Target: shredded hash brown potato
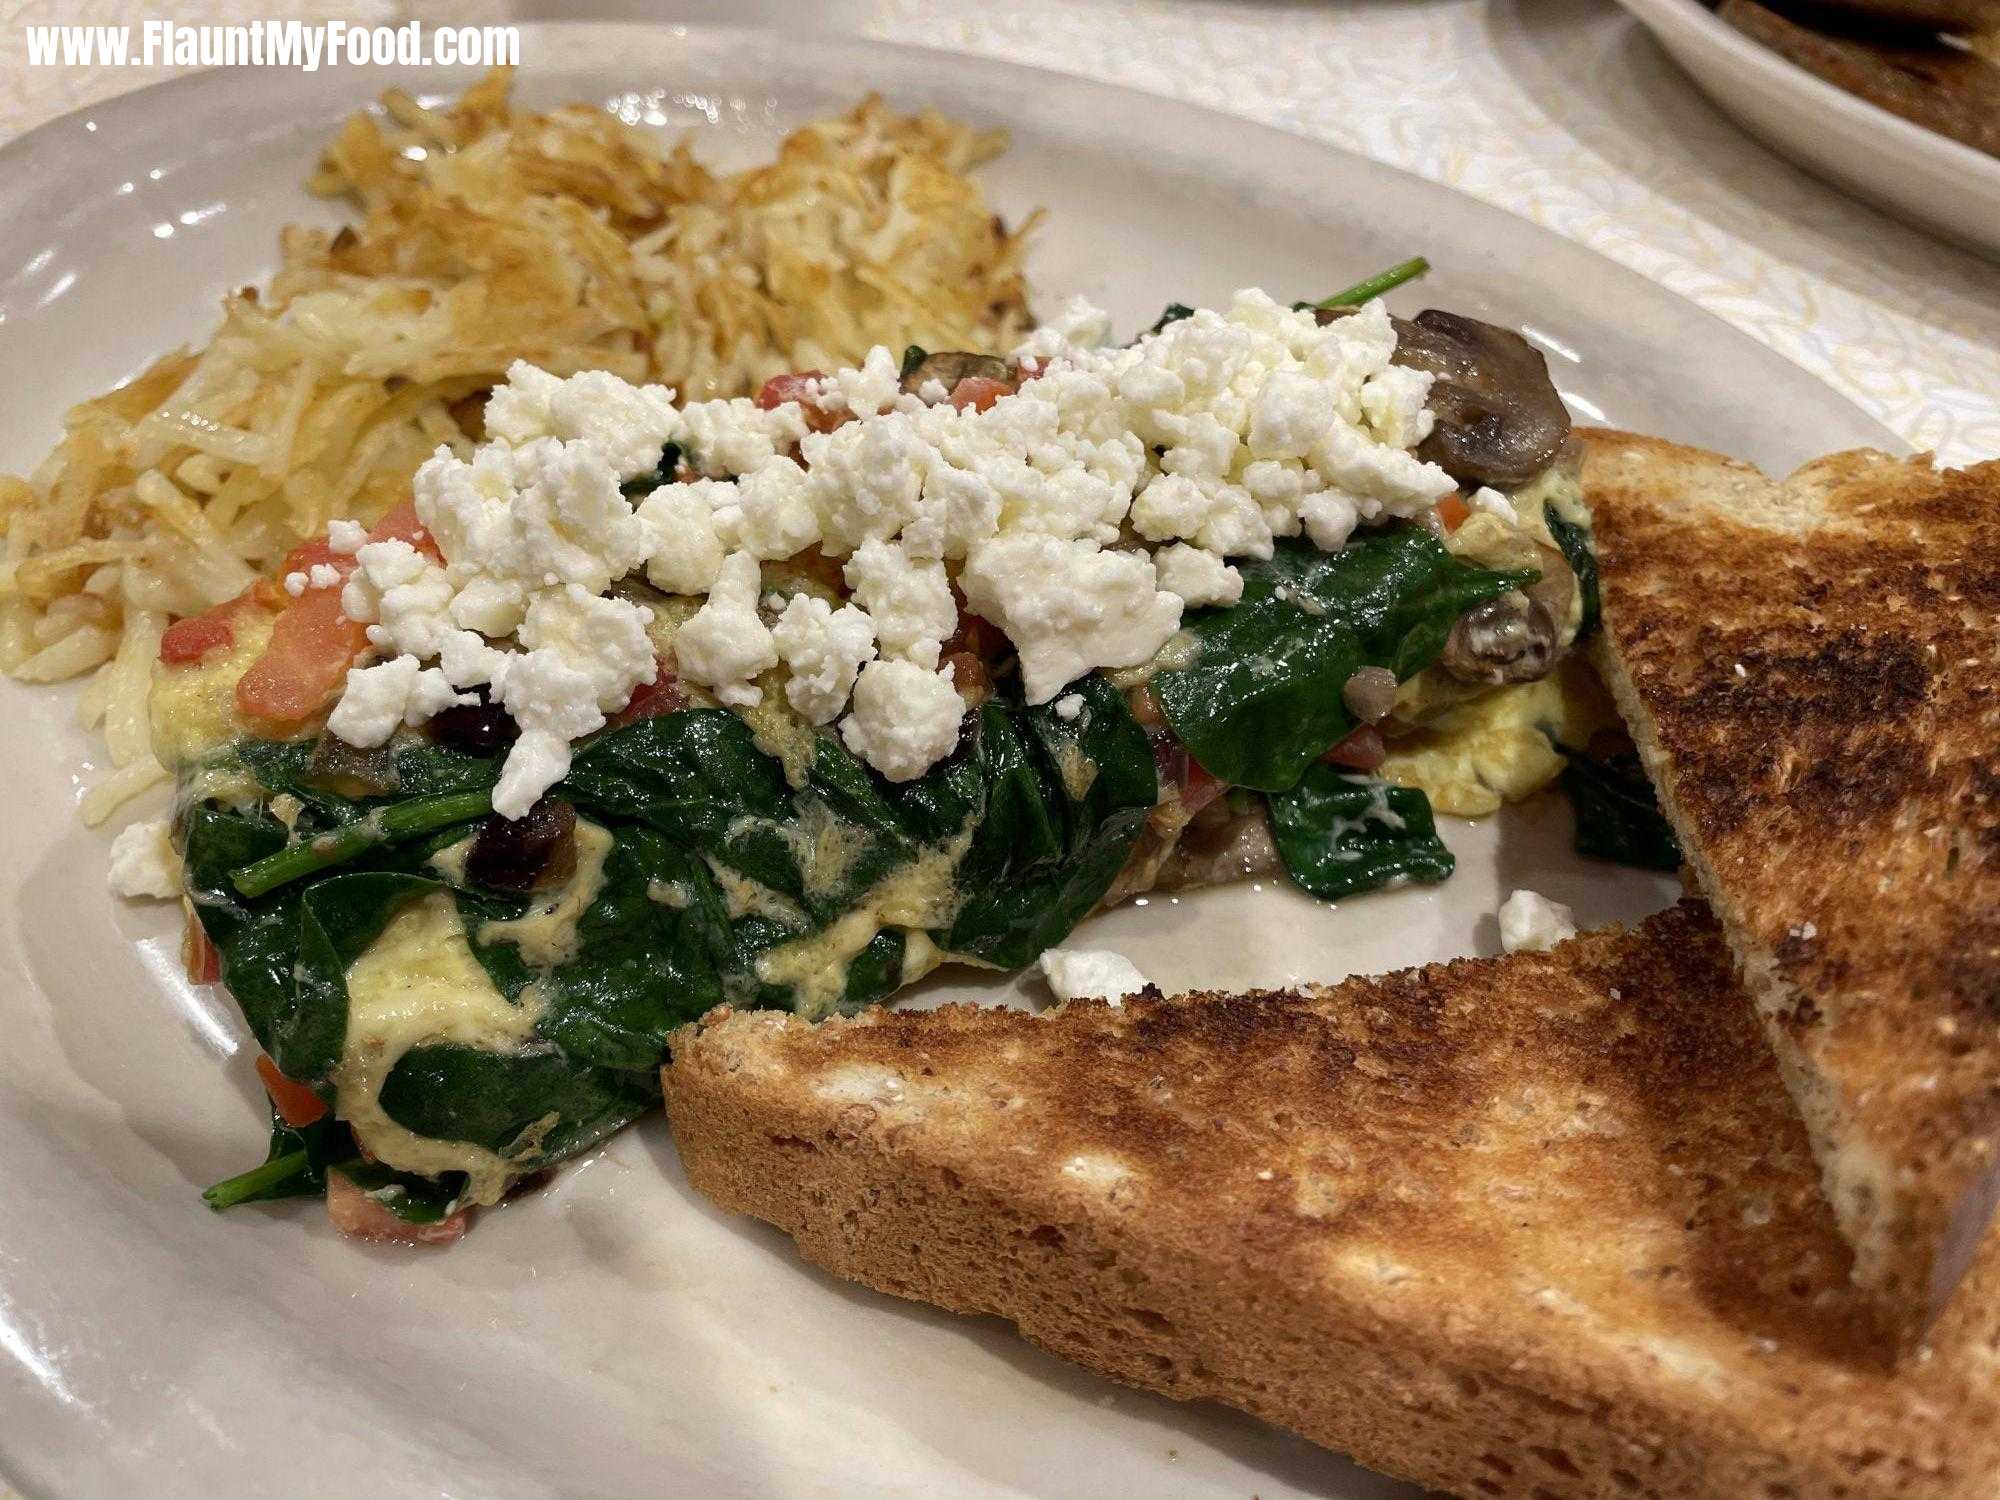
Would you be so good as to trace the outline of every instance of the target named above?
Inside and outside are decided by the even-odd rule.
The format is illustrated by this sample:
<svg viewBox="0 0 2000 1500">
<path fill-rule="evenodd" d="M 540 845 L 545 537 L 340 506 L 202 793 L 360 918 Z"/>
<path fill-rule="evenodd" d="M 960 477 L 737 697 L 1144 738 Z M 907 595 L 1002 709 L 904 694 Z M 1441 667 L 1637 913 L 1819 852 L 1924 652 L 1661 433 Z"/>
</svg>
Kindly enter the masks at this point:
<svg viewBox="0 0 2000 1500">
<path fill-rule="evenodd" d="M 790 135 L 770 165 L 719 177 L 697 162 L 686 139 L 672 146 L 592 105 L 531 114 L 510 105 L 508 76 L 495 72 L 448 108 L 428 109 L 398 91 L 345 122 L 307 185 L 358 205 L 360 220 L 334 234 L 293 226 L 281 238 L 281 267 L 269 286 L 226 297 L 221 326 L 206 349 L 170 353 L 123 386 L 70 410 L 59 446 L 29 478 L 0 477 L 0 666 L 22 681 L 52 682 L 95 670 L 81 710 L 87 726 L 102 726 L 115 770 L 85 797 L 88 822 L 165 777 L 149 751 L 145 706 L 150 670 L 166 623 L 235 596 L 336 516 L 371 522 L 407 494 L 412 471 L 442 443 L 467 452 L 479 435 L 483 394 L 518 357 L 563 375 L 590 368 L 673 385 L 687 400 L 749 394 L 774 373 L 858 362 L 872 344 L 1004 350 L 1029 328 L 1020 260 L 1030 221 L 1010 233 L 967 174 L 1004 148 L 1004 137 L 935 115 L 899 116 L 875 97 Z"/>
</svg>

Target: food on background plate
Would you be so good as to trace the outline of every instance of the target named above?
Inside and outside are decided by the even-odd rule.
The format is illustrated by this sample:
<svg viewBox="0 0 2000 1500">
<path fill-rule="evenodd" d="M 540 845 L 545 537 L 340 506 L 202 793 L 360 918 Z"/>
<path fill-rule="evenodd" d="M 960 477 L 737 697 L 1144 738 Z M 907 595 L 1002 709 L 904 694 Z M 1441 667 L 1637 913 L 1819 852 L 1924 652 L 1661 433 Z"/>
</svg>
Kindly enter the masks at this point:
<svg viewBox="0 0 2000 1500">
<path fill-rule="evenodd" d="M 84 799 L 89 822 L 166 775 L 148 751 L 144 701 L 148 671 L 169 621 L 231 600 L 336 517 L 372 524 L 408 498 L 411 473 L 443 442 L 467 453 L 480 437 L 480 400 L 518 358 L 561 374 L 600 369 L 702 398 L 752 395 L 773 373 L 857 361 L 876 343 L 1007 348 L 1029 327 L 1020 264 L 1028 223 L 1008 230 L 968 174 L 1003 148 L 1004 136 L 929 114 L 899 115 L 874 98 L 793 132 L 770 164 L 722 176 L 702 167 L 686 140 L 671 146 L 594 104 L 534 113 L 510 104 L 508 78 L 497 73 L 448 107 L 426 108 L 398 90 L 349 120 L 329 144 L 308 186 L 359 210 L 337 233 L 294 225 L 281 236 L 281 268 L 268 286 L 225 298 L 222 326 L 205 348 L 172 352 L 117 389 L 72 409 L 59 445 L 27 479 L 0 478 L 0 668 L 39 683 L 95 672 L 82 707 L 87 724 L 103 726 L 114 768 Z"/>
<path fill-rule="evenodd" d="M 1920 1361 L 1889 1369 L 1818 1181 L 1811 1150 L 1712 915 L 1691 901 L 1625 931 L 1592 932 L 1547 952 L 1454 963 L 1317 989 L 1071 1004 L 1039 1016 L 963 1006 L 808 1023 L 774 1014 L 717 1014 L 675 1036 L 665 1085 L 671 1129 L 691 1183 L 724 1207 L 775 1223 L 816 1265 L 889 1294 L 1010 1321 L 1040 1347 L 1135 1387 L 1231 1404 L 1390 1473 L 1461 1496 L 1795 1497 L 1984 1497 L 2000 1462 L 2000 1408 L 1993 1376 L 2000 1242 L 1993 1240 Z"/>
<path fill-rule="evenodd" d="M 721 1001 L 822 1016 L 884 999 L 947 961 L 1022 969 L 1101 905 L 1157 884 L 1198 884 L 1276 869 L 1325 898 L 1450 874 L 1424 792 L 1370 776 L 1402 728 L 1547 679 L 1594 620 L 1597 603 L 1569 423 L 1539 358 L 1517 334 L 1437 312 L 1395 320 L 1372 293 L 1422 271 L 1415 262 L 1314 306 L 1244 291 L 1223 311 L 1176 308 L 1134 343 L 1111 346 L 1105 315 L 1078 303 L 1007 357 L 876 348 L 859 367 L 774 377 L 755 400 L 687 402 L 599 371 L 563 379 L 521 363 L 487 400 L 477 450 L 440 449 L 372 531 L 343 519 L 288 558 L 283 578 L 167 631 L 152 704 L 158 753 L 178 776 L 176 827 L 198 936 L 281 1078 L 304 1091 L 261 1167 L 210 1192 L 217 1207 L 362 1176 L 392 1212 L 449 1223 L 651 1108 L 668 1033 Z"/>
<path fill-rule="evenodd" d="M 1753 0 L 1721 0 L 1717 14 L 1737 30 L 1829 83 L 1908 120 L 1978 150 L 2000 157 L 2000 60 L 1991 55 L 1995 37 L 2000 35 L 2000 7 L 1925 5 L 1899 6 L 1760 4 Z M 1923 25 L 1918 12 L 1947 16 L 1927 30 L 1864 25 L 1869 19 Z M 1976 24 L 1982 28 L 1967 42 L 1937 34 Z"/>
<path fill-rule="evenodd" d="M 2000 1191 L 2000 571 L 2000 462 L 1941 473 L 1925 461 L 1862 451 L 1821 458 L 1776 483 L 1741 462 L 1631 434 L 1586 431 L 1586 485 L 1595 522 L 1604 605 L 1597 653 L 1688 859 L 1724 924 L 1819 1155 L 1829 1199 L 1856 1252 L 1856 1272 L 1906 1346 L 1937 1316 L 1978 1253 Z"/>
</svg>

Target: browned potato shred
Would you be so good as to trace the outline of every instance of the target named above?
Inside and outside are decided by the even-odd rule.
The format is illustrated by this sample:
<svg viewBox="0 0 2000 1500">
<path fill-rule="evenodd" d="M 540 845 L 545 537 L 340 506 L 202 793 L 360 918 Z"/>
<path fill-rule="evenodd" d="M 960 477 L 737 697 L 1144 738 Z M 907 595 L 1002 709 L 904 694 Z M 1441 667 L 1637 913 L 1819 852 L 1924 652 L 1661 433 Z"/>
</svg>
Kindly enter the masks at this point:
<svg viewBox="0 0 2000 1500">
<path fill-rule="evenodd" d="M 515 108 L 505 72 L 495 72 L 450 106 L 430 109 L 397 91 L 349 119 L 330 144 L 307 186 L 357 205 L 358 220 L 335 233 L 293 226 L 281 236 L 281 267 L 268 286 L 225 298 L 221 326 L 205 349 L 169 353 L 127 384 L 70 410 L 61 442 L 30 477 L 0 477 L 0 666 L 22 680 L 48 682 L 96 671 L 82 707 L 86 724 L 103 726 L 115 770 L 85 801 L 91 821 L 162 776 L 146 745 L 146 677 L 167 621 L 230 598 L 337 515 L 373 520 L 406 494 L 413 469 L 441 443 L 463 448 L 476 436 L 483 394 L 517 358 L 566 374 L 591 367 L 673 386 L 689 400 L 749 394 L 774 373 L 855 362 L 874 344 L 1004 350 L 1028 328 L 1020 262 L 1028 223 L 1009 232 L 967 174 L 1004 148 L 1004 137 L 932 114 L 898 115 L 876 97 L 792 133 L 769 165 L 720 176 L 698 163 L 686 138 L 670 146 L 603 109 L 576 104 L 541 114 Z"/>
</svg>

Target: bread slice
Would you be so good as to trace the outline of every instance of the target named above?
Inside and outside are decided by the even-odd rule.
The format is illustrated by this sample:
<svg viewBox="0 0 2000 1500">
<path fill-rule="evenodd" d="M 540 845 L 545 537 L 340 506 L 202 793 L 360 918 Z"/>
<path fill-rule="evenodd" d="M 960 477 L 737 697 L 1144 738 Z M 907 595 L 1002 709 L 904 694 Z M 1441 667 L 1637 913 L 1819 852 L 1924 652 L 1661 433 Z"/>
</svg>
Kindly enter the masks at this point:
<svg viewBox="0 0 2000 1500">
<path fill-rule="evenodd" d="M 1703 889 L 1719 913 L 1818 1152 L 1830 1201 L 1856 1253 L 1856 1279 L 1877 1297 L 1896 1340 L 1906 1347 L 1941 1309 L 1981 1243 L 2000 1191 L 2000 462 L 1953 472 L 1864 450 L 1819 459 L 1777 484 L 1743 463 L 1652 439 L 1587 431 L 1584 494 L 1593 514 L 1603 596 L 1601 663 Z"/>
<path fill-rule="evenodd" d="M 2000 1464 L 2000 1320 L 1987 1297 L 1960 1303 L 1921 1364 L 1891 1373 L 1848 1276 L 1849 1255 L 1819 1192 L 1807 1143 L 1706 907 L 1687 902 L 1631 932 L 1592 933 L 1547 953 L 1471 960 L 1321 989 L 1073 1004 L 1043 1015 L 969 1007 L 867 1014 L 812 1026 L 784 1014 L 717 1012 L 676 1036 L 663 1081 L 672 1128 L 691 1182 L 721 1205 L 779 1225 L 814 1263 L 897 1296 L 1011 1319 L 1033 1343 L 1126 1383 L 1183 1399 L 1219 1399 L 1391 1473 L 1467 1497 L 1744 1498 L 1990 1496 Z M 2000 1263 L 1987 1258 L 1981 1287 L 2000 1292 Z"/>
</svg>

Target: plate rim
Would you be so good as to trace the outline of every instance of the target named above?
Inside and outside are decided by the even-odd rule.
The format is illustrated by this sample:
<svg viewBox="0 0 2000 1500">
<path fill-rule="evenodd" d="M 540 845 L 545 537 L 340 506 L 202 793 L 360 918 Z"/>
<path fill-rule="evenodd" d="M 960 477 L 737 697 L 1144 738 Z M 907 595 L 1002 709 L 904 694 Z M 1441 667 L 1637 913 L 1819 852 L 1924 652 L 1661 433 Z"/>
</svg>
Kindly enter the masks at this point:
<svg viewBox="0 0 2000 1500">
<path fill-rule="evenodd" d="M 2000 194 L 2000 159 L 1909 120 L 1860 95 L 1844 90 L 1737 31 L 1698 0 L 1617 0 L 1620 5 L 1642 23 L 1664 46 L 1669 29 L 1724 50 L 1774 86 L 1859 117 L 1856 122 L 1882 131 L 1915 150 L 1936 156 L 1938 165 L 1988 179 L 1991 190 Z"/>
</svg>

